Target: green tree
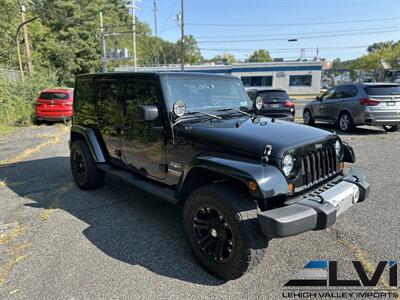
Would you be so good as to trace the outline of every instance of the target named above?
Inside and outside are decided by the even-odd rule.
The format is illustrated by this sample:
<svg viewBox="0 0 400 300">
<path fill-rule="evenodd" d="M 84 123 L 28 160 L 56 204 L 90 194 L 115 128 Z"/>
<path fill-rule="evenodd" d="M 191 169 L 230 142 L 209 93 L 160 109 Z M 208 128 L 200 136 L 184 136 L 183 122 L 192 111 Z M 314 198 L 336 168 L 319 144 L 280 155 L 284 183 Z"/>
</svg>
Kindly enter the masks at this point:
<svg viewBox="0 0 400 300">
<path fill-rule="evenodd" d="M 260 49 L 255 51 L 250 55 L 250 56 L 248 60 L 250 62 L 269 62 L 273 61 L 268 51 L 264 49 Z"/>
<path fill-rule="evenodd" d="M 221 56 L 222 55 L 217 55 L 213 57 L 210 61 L 216 63 L 226 63 L 231 64 L 237 62 L 237 60 L 235 56 L 233 54 L 229 53 L 225 53 Z"/>
</svg>

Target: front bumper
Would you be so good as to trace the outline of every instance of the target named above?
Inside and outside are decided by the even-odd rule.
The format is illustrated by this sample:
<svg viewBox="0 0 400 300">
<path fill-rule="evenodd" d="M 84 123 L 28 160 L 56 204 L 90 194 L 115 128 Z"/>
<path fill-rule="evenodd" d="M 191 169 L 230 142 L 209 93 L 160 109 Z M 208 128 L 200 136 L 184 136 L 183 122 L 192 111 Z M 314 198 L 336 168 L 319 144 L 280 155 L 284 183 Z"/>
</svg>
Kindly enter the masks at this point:
<svg viewBox="0 0 400 300">
<path fill-rule="evenodd" d="M 346 176 L 335 179 L 321 186 L 309 193 L 286 202 L 286 206 L 258 213 L 258 218 L 261 229 L 265 236 L 272 238 L 286 237 L 312 230 L 319 230 L 327 228 L 335 223 L 337 216 L 341 214 L 356 203 L 364 201 L 368 197 L 369 191 L 369 184 L 363 170 L 353 167 Z"/>
</svg>

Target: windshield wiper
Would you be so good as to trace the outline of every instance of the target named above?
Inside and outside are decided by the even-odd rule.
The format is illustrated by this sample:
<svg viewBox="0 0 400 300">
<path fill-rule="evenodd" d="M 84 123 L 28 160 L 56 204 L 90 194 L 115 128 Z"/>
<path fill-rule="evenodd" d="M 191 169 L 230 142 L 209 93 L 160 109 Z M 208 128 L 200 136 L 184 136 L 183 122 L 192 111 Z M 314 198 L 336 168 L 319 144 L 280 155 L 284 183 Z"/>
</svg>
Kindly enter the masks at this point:
<svg viewBox="0 0 400 300">
<path fill-rule="evenodd" d="M 200 111 L 189 111 L 191 112 L 186 112 L 185 116 L 186 115 L 197 114 L 201 114 L 207 116 L 217 119 L 222 119 L 221 117 L 216 115 Z"/>
<path fill-rule="evenodd" d="M 231 108 L 222 108 L 224 109 L 219 109 L 216 111 L 222 111 L 220 112 L 227 111 L 235 111 L 243 114 L 248 116 L 252 116 L 251 114 L 243 111 L 239 109 Z"/>
</svg>

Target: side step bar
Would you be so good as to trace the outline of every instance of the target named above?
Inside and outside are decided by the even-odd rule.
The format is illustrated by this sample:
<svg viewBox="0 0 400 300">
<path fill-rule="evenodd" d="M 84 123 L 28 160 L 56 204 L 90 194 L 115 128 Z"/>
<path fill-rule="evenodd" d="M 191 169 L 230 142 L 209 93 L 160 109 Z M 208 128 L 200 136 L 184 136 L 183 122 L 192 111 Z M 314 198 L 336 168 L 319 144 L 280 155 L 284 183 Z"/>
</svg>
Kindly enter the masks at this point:
<svg viewBox="0 0 400 300">
<path fill-rule="evenodd" d="M 121 169 L 118 169 L 107 164 L 97 164 L 97 167 L 108 174 L 119 177 L 128 183 L 153 195 L 172 204 L 176 205 L 179 201 L 174 195 L 174 191 L 166 187 L 161 186 L 148 180 L 141 178 Z"/>
</svg>

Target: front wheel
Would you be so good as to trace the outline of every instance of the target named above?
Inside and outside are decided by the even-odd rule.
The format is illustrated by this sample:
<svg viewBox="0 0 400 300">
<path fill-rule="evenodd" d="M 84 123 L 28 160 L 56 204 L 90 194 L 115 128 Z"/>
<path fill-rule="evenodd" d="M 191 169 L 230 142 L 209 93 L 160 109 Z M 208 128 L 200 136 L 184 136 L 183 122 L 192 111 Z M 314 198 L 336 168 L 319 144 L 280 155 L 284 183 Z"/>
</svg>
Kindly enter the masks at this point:
<svg viewBox="0 0 400 300">
<path fill-rule="evenodd" d="M 389 132 L 393 132 L 398 131 L 399 127 L 399 125 L 384 125 L 383 127 L 385 131 Z"/>
<path fill-rule="evenodd" d="M 227 280 L 236 279 L 260 263 L 267 247 L 267 239 L 262 235 L 257 218 L 257 206 L 254 200 L 245 194 L 240 193 L 232 186 L 225 183 L 216 183 L 199 188 L 189 195 L 183 210 L 183 224 L 187 240 L 194 254 L 200 263 L 206 270 L 220 278 Z"/>
<path fill-rule="evenodd" d="M 311 113 L 308 109 L 304 111 L 303 116 L 303 121 L 305 125 L 310 125 L 310 126 L 314 125 L 314 120 L 311 114 Z"/>
</svg>

